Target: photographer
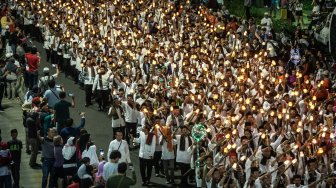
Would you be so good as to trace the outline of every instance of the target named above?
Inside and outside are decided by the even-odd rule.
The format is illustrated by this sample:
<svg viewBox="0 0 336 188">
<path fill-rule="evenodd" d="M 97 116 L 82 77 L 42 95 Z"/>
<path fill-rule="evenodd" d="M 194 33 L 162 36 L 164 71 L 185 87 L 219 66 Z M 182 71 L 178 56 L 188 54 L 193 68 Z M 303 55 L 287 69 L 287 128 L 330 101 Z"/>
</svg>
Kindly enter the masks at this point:
<svg viewBox="0 0 336 188">
<path fill-rule="evenodd" d="M 68 119 L 70 118 L 70 114 L 69 107 L 75 108 L 75 99 L 73 95 L 69 94 L 72 100 L 69 102 L 65 100 L 66 96 L 66 93 L 63 91 L 62 90 L 59 94 L 59 102 L 56 103 L 54 107 L 55 113 L 55 117 L 54 117 L 56 122 L 57 128 L 59 134 L 66 124 Z"/>
</svg>

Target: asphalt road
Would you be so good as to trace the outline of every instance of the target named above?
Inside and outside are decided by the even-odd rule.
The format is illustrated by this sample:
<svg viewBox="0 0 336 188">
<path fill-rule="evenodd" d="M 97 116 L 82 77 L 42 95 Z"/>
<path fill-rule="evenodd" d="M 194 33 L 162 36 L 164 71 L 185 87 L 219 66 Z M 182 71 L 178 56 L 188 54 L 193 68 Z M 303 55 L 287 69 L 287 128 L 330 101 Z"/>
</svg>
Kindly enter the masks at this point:
<svg viewBox="0 0 336 188">
<path fill-rule="evenodd" d="M 79 85 L 74 84 L 73 80 L 69 78 L 65 78 L 64 74 L 61 73 L 56 80 L 56 84 L 62 84 L 64 87 L 67 93 L 74 93 L 75 97 L 76 106 L 70 112 L 72 118 L 74 119 L 75 123 L 79 123 L 80 118 L 79 113 L 82 112 L 86 112 L 86 123 L 85 127 L 91 135 L 91 138 L 94 142 L 97 147 L 97 153 L 100 149 L 104 149 L 106 155 L 110 141 L 113 139 L 113 134 L 111 125 L 111 121 L 108 117 L 106 112 L 99 112 L 97 104 L 87 107 L 85 107 L 85 92 L 79 88 Z M 135 169 L 137 177 L 137 184 L 133 187 L 143 187 L 142 184 L 139 167 L 138 149 L 133 151 L 130 151 L 131 159 Z M 40 73 L 42 73 L 42 69 L 49 66 L 51 73 L 55 73 L 55 68 L 52 67 L 51 64 L 46 62 L 46 54 L 43 48 L 42 44 L 34 42 L 37 47 L 41 57 Z M 165 177 L 155 177 L 155 173 L 153 168 L 151 181 L 152 183 L 149 187 L 179 187 L 176 185 L 167 185 Z M 179 171 L 175 171 L 176 176 L 180 174 Z M 179 179 L 174 182 L 178 183 Z M 68 97 L 67 100 L 71 100 Z"/>
</svg>

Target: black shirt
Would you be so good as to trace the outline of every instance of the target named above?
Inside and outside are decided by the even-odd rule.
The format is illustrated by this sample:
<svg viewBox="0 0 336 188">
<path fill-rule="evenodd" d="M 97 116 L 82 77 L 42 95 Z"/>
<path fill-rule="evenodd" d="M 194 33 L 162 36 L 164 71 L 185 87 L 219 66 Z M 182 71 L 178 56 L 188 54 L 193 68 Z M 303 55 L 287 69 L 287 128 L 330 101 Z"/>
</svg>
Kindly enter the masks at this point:
<svg viewBox="0 0 336 188">
<path fill-rule="evenodd" d="M 21 158 L 22 142 L 19 140 L 10 140 L 9 142 L 8 140 L 8 145 L 12 158 L 13 162 L 15 163 L 19 163 L 21 162 Z"/>
</svg>

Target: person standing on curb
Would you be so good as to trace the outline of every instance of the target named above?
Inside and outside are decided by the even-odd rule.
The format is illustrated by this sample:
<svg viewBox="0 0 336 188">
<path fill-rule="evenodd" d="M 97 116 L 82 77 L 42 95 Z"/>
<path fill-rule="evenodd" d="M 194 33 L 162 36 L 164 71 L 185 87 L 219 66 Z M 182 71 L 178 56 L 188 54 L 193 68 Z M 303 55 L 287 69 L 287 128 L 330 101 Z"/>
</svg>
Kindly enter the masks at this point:
<svg viewBox="0 0 336 188">
<path fill-rule="evenodd" d="M 19 188 L 20 186 L 19 182 L 20 180 L 20 171 L 21 157 L 21 153 L 23 145 L 22 146 L 22 141 L 21 141 L 17 139 L 18 133 L 17 129 L 13 129 L 10 131 L 12 139 L 11 140 L 7 142 L 12 158 L 12 163 L 11 168 L 13 180 L 13 188 Z"/>
</svg>

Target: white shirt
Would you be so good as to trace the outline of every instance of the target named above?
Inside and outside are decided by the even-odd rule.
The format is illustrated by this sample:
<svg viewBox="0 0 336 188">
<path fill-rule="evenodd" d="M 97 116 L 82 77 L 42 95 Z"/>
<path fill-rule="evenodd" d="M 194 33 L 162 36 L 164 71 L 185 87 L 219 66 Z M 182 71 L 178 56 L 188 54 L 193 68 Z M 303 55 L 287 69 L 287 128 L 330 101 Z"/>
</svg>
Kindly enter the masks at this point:
<svg viewBox="0 0 336 188">
<path fill-rule="evenodd" d="M 111 79 L 113 76 L 106 73 L 102 75 L 101 74 L 101 78 L 99 74 L 97 74 L 94 80 L 93 86 L 92 90 L 94 91 L 95 89 L 100 90 L 108 90 L 109 88 L 109 84 L 112 79 Z M 101 85 L 100 82 L 100 78 L 101 80 Z"/>
<path fill-rule="evenodd" d="M 183 138 L 185 139 L 185 150 L 183 151 L 180 150 L 180 143 L 181 135 L 177 135 L 176 138 L 177 145 L 177 149 L 176 162 L 184 163 L 188 164 L 192 163 L 191 162 L 192 153 L 188 152 L 188 147 L 192 145 L 193 143 L 193 141 L 191 138 L 192 142 L 192 143 L 188 143 L 188 139 L 187 137 Z"/>
<path fill-rule="evenodd" d="M 119 162 L 122 162 L 131 163 L 130 155 L 129 152 L 129 148 L 128 144 L 125 140 L 121 140 L 121 142 L 116 139 L 112 141 L 111 141 L 109 145 L 107 156 L 109 158 L 110 153 L 115 150 L 118 150 L 121 154 L 121 159 L 120 157 Z M 110 159 L 107 160 L 110 162 Z"/>
<path fill-rule="evenodd" d="M 140 133 L 140 137 L 134 139 L 135 142 L 140 143 L 139 156 L 141 158 L 148 159 L 152 159 L 154 155 L 155 150 L 156 140 L 155 135 L 153 136 L 151 145 L 147 145 L 146 142 L 147 136 L 149 135 L 145 135 L 145 134 L 142 130 Z"/>
<path fill-rule="evenodd" d="M 84 82 L 85 85 L 93 85 L 94 83 L 95 78 L 97 74 L 97 72 L 95 68 L 96 67 L 86 67 L 85 69 L 84 67 L 84 72 L 85 70 L 86 74 Z"/>
<path fill-rule="evenodd" d="M 113 175 L 119 174 L 118 173 L 118 163 L 114 163 L 109 162 L 105 163 L 105 164 L 103 168 L 103 178 L 105 181 L 109 180 L 107 179 Z"/>
<path fill-rule="evenodd" d="M 160 139 L 160 141 L 163 140 L 162 149 L 162 154 L 161 159 L 164 160 L 170 160 L 175 158 L 174 151 L 174 149 L 171 151 L 168 150 L 167 142 L 166 141 L 161 134 Z M 176 145 L 176 140 L 172 139 L 172 144 L 175 145 Z"/>
<path fill-rule="evenodd" d="M 128 102 L 122 102 L 121 104 L 124 110 L 125 116 L 125 122 L 134 123 L 138 122 L 137 121 L 138 116 L 138 112 L 134 106 L 134 109 L 131 108 L 127 103 Z"/>
</svg>

